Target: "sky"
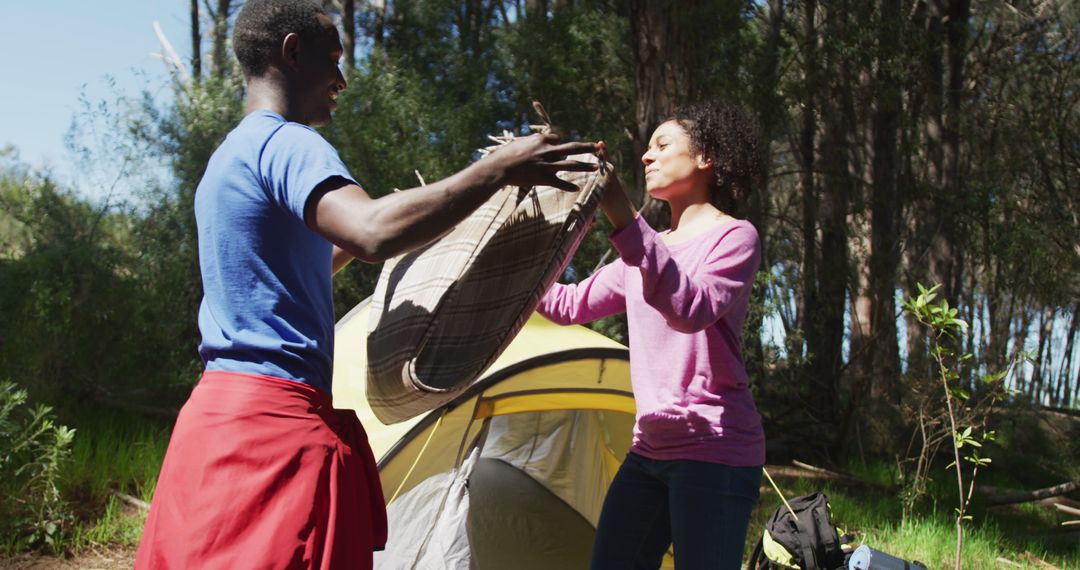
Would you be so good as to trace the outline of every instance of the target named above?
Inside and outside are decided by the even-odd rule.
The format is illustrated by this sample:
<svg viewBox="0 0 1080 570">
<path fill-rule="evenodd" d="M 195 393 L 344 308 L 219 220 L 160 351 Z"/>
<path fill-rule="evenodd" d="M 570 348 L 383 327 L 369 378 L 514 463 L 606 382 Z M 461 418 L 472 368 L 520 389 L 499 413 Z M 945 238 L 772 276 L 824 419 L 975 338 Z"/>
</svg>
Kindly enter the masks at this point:
<svg viewBox="0 0 1080 570">
<path fill-rule="evenodd" d="M 0 149 L 12 144 L 18 151 L 21 161 L 34 169 L 50 168 L 60 181 L 75 174 L 71 169 L 72 155 L 65 149 L 64 138 L 73 117 L 80 108 L 80 94 L 85 93 L 91 101 L 113 99 L 106 78 L 111 76 L 122 93 L 136 97 L 144 86 L 160 97 L 169 97 L 168 77 L 162 62 L 150 54 L 162 51 L 152 24 L 157 21 L 182 59 L 190 55 L 188 2 L 183 0 L 54 0 L 47 2 L 24 0 L 1 0 L 3 17 L 0 21 L 0 126 Z"/>
</svg>

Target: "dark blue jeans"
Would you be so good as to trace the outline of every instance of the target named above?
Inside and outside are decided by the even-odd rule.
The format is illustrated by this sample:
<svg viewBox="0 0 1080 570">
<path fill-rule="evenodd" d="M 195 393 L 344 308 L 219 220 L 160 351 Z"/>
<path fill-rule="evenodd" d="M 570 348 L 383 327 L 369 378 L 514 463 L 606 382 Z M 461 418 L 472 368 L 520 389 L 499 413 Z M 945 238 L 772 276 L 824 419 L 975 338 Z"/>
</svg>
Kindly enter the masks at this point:
<svg viewBox="0 0 1080 570">
<path fill-rule="evenodd" d="M 669 544 L 673 544 L 677 570 L 723 570 L 740 568 L 750 514 L 759 496 L 762 467 L 736 467 L 690 460 L 655 461 L 629 452 L 613 481 L 604 502 L 593 547 L 591 570 L 658 569 Z"/>
</svg>

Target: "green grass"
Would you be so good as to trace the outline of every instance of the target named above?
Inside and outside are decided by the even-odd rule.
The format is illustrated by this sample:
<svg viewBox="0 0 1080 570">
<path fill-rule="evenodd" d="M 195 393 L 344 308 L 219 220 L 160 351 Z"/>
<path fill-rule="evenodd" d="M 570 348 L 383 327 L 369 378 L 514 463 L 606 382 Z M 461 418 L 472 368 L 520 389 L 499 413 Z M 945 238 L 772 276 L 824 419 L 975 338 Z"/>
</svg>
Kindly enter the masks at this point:
<svg viewBox="0 0 1080 570">
<path fill-rule="evenodd" d="M 137 416 L 105 412 L 78 418 L 68 423 L 78 431 L 72 450 L 72 458 L 64 477 L 65 487 L 72 492 L 84 493 L 104 500 L 111 490 L 125 492 L 148 501 L 151 496 L 167 445 L 171 425 Z"/>
<path fill-rule="evenodd" d="M 902 523 L 900 500 L 896 493 L 846 487 L 817 480 L 777 478 L 777 482 L 787 498 L 823 490 L 829 498 L 835 524 L 855 536 L 854 544 L 865 544 L 899 558 L 922 561 L 929 569 L 952 568 L 956 538 L 953 514 L 956 492 L 955 483 L 943 469 L 931 486 L 930 493 L 937 500 L 927 500 L 913 520 Z M 973 522 L 965 526 L 962 560 L 962 568 L 1017 568 L 997 561 L 998 557 L 1007 559 L 1025 568 L 1045 568 L 1040 560 L 1063 569 L 1080 568 L 1080 542 L 1074 533 L 1070 536 L 1060 535 L 1060 522 L 1066 519 L 1047 506 L 1028 504 L 988 509 L 976 504 L 972 512 Z M 764 479 L 762 497 L 751 521 L 749 538 L 756 541 L 772 512 L 783 503 Z M 878 483 L 890 483 L 888 465 L 879 464 L 858 471 L 861 478 Z M 747 557 L 753 544 L 748 538 Z"/>
<path fill-rule="evenodd" d="M 95 409 L 82 412 L 69 413 L 63 421 L 77 430 L 70 461 L 64 470 L 61 486 L 64 496 L 72 505 L 76 518 L 69 548 L 75 551 L 91 544 L 136 544 L 146 515 L 124 505 L 111 493 L 116 490 L 150 502 L 171 431 L 171 422 L 116 411 Z"/>
<path fill-rule="evenodd" d="M 75 527 L 70 536 L 70 542 L 67 549 L 73 552 L 78 552 L 92 545 L 112 545 L 133 546 L 138 544 L 146 517 L 145 513 L 134 512 L 129 508 L 125 508 L 121 502 L 113 496 L 107 500 L 103 514 L 94 521 L 76 523 Z"/>
<path fill-rule="evenodd" d="M 61 413 L 60 422 L 77 429 L 70 462 L 65 470 L 61 486 L 65 496 L 75 509 L 77 519 L 67 537 L 66 549 L 74 553 L 93 545 L 133 545 L 138 542 L 146 514 L 123 504 L 110 492 L 119 491 L 150 501 L 168 440 L 172 422 L 109 410 L 84 409 L 73 412 Z M 955 542 L 953 511 L 957 499 L 954 475 L 942 467 L 934 471 L 927 500 L 920 504 L 916 518 L 902 525 L 898 493 L 842 486 L 818 480 L 776 478 L 787 498 L 822 490 L 830 497 L 835 523 L 856 536 L 856 541 L 901 558 L 923 561 L 930 569 L 951 568 Z M 1051 508 L 1033 503 L 988 509 L 977 503 L 972 506 L 973 523 L 966 527 L 963 555 L 963 568 L 1015 569 L 996 560 L 1001 557 L 1027 568 L 1041 568 L 1040 559 L 1061 569 L 1080 568 L 1080 542 L 1075 535 L 1060 536 L 1060 522 L 1068 519 Z M 979 477 L 981 483 L 1020 489 L 1047 485 L 1063 481 L 1061 472 L 1034 480 L 1030 470 L 1013 473 L 1019 467 L 998 461 Z M 746 554 L 760 535 L 765 521 L 782 502 L 764 479 L 762 496 L 751 522 Z M 896 468 L 885 461 L 849 465 L 847 470 L 865 481 L 886 487 L 896 482 Z M 1035 449 L 1054 450 L 1052 446 L 1040 446 Z"/>
</svg>

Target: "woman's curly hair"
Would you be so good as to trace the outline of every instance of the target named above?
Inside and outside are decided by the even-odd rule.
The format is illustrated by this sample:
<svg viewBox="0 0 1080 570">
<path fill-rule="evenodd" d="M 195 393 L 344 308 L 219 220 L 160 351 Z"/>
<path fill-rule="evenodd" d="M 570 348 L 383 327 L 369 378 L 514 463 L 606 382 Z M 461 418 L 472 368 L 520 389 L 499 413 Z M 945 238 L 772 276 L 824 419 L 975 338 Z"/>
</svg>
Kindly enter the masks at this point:
<svg viewBox="0 0 1080 570">
<path fill-rule="evenodd" d="M 686 106 L 680 109 L 669 119 L 677 122 L 689 135 L 691 152 L 700 153 L 713 162 L 714 176 L 713 203 L 723 211 L 732 212 L 740 210 L 754 192 L 763 189 L 766 177 L 765 147 L 759 122 L 753 114 L 742 107 L 726 103 L 708 102 Z"/>
</svg>

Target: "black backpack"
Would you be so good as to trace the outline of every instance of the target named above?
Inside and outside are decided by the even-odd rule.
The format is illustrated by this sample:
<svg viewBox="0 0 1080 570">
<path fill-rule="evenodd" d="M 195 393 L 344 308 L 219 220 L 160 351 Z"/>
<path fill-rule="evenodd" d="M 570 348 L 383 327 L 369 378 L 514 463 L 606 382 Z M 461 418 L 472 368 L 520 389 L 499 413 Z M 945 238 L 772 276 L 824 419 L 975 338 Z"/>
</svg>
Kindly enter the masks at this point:
<svg viewBox="0 0 1080 570">
<path fill-rule="evenodd" d="M 754 570 L 798 567 L 803 570 L 834 570 L 845 568 L 845 553 L 842 549 L 840 536 L 832 521 L 826 495 L 819 493 L 794 498 L 789 501 L 790 509 L 785 505 L 779 506 L 766 524 L 763 534 L 754 549 L 748 568 Z"/>
</svg>

